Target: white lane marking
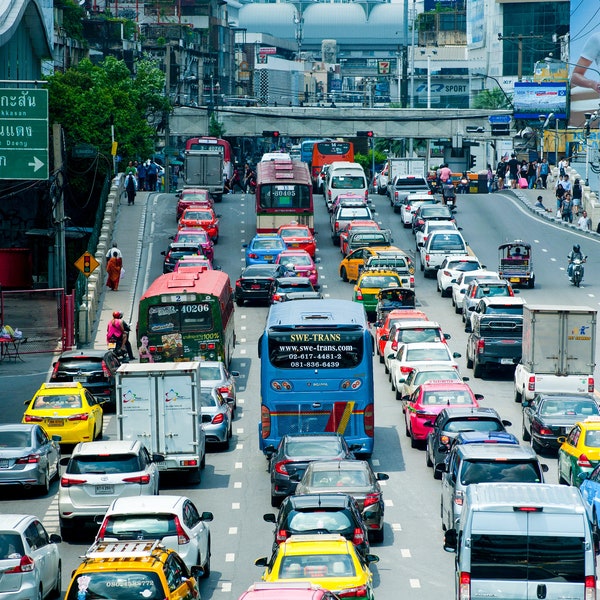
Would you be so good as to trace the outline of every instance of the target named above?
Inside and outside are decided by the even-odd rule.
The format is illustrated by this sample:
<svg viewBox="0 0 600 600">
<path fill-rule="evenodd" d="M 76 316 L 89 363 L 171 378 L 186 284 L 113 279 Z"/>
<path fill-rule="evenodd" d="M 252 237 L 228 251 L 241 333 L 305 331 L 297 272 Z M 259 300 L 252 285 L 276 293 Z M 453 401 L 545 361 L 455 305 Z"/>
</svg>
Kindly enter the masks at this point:
<svg viewBox="0 0 600 600">
<path fill-rule="evenodd" d="M 418 579 L 409 579 L 409 581 L 411 588 L 419 588 L 421 587 L 420 580 Z"/>
<path fill-rule="evenodd" d="M 242 326 L 241 325 L 240 330 L 243 331 L 247 330 L 247 327 L 246 326 Z"/>
<path fill-rule="evenodd" d="M 242 488 L 242 482 L 236 481 L 238 482 L 234 482 L 234 489 L 238 489 Z"/>
<path fill-rule="evenodd" d="M 221 591 L 223 592 L 227 592 L 227 593 L 231 592 L 232 588 L 232 583 L 230 582 L 222 582 L 221 585 Z"/>
<path fill-rule="evenodd" d="M 237 444 L 236 445 L 236 450 L 243 450 L 243 443 L 239 443 Z"/>
<path fill-rule="evenodd" d="M 246 349 L 240 349 L 240 354 L 246 354 Z"/>
<path fill-rule="evenodd" d="M 233 502 L 231 506 L 232 510 L 239 510 L 241 505 L 237 502 Z"/>
<path fill-rule="evenodd" d="M 248 315 L 244 314 L 239 317 L 242 319 L 246 319 L 246 316 Z"/>
<path fill-rule="evenodd" d="M 409 549 L 402 549 L 400 550 L 402 558 L 411 558 L 411 553 Z"/>
<path fill-rule="evenodd" d="M 238 397 L 237 402 L 239 404 L 244 404 L 245 400 L 243 399 L 239 399 Z"/>
<path fill-rule="evenodd" d="M 372 459 L 372 462 L 373 466 L 380 466 L 380 462 L 379 459 Z"/>
<path fill-rule="evenodd" d="M 392 531 L 396 532 L 397 531 L 402 531 L 402 528 L 400 523 L 392 523 L 391 525 Z"/>
<path fill-rule="evenodd" d="M 228 531 L 229 535 L 237 535 L 238 533 L 238 528 L 236 527 L 230 527 Z"/>
<path fill-rule="evenodd" d="M 379 482 L 380 486 L 385 486 L 387 485 L 387 481 L 381 481 Z"/>
<path fill-rule="evenodd" d="M 392 500 L 390 499 L 385 499 L 384 502 L 385 507 L 393 507 L 394 505 Z"/>
<path fill-rule="evenodd" d="M 233 553 L 227 553 L 225 556 L 225 562 L 234 562 L 235 558 L 235 554 Z"/>
<path fill-rule="evenodd" d="M 246 343 L 247 341 L 247 339 L 245 338 L 240 338 L 239 342 L 242 343 Z"/>
<path fill-rule="evenodd" d="M 242 469 L 243 467 L 243 463 L 241 462 L 236 462 L 234 466 L 235 469 Z"/>
<path fill-rule="evenodd" d="M 542 249 L 542 252 L 546 253 L 549 251 L 546 249 Z"/>
<path fill-rule="evenodd" d="M 243 434 L 244 432 L 244 428 L 237 428 L 236 431 L 237 434 Z"/>
</svg>

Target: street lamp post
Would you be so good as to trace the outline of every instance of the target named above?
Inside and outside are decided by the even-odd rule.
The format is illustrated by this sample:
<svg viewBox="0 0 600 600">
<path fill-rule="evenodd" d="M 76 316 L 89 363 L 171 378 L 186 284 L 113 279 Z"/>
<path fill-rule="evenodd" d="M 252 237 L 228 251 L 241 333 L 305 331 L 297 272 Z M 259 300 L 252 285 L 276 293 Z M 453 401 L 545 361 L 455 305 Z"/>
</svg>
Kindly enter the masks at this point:
<svg viewBox="0 0 600 600">
<path fill-rule="evenodd" d="M 587 186 L 589 186 L 589 143 L 588 139 L 590 134 L 590 126 L 592 122 L 598 119 L 598 110 L 593 113 L 585 113 L 585 120 L 586 118 L 584 129 L 584 137 L 586 148 L 586 161 L 585 184 Z"/>
</svg>

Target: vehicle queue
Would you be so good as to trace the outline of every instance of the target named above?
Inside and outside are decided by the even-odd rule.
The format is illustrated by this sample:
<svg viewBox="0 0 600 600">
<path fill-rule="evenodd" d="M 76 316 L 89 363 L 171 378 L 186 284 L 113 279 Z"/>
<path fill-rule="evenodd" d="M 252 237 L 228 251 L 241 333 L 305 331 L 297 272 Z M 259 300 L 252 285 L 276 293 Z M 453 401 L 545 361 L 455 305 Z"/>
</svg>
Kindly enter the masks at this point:
<svg viewBox="0 0 600 600">
<path fill-rule="evenodd" d="M 306 564 L 301 568 L 306 569 L 307 567 L 311 567 L 306 571 L 306 575 L 301 576 L 302 579 L 308 578 L 311 582 L 319 581 L 324 582 L 323 577 L 328 578 L 324 573 L 323 568 L 323 564 L 318 565 L 316 564 Z M 332 560 L 328 563 L 331 567 L 331 572 L 339 571 L 335 574 L 339 575 L 341 573 L 341 569 L 340 565 L 334 566 L 334 563 L 338 562 L 339 563 L 345 561 L 336 560 Z M 376 593 L 377 589 L 376 587 L 371 586 L 367 595 L 370 596 Z M 308 543 L 313 545 L 321 543 L 313 539 L 308 542 Z M 419 292 L 419 282 L 418 280 L 415 287 L 417 291 L 417 299 Z M 363 562 L 373 563 L 376 560 L 373 558 Z M 337 554 L 337 551 L 328 550 L 327 553 Z M 95 555 L 93 559 L 90 556 L 90 560 L 97 560 L 99 557 Z M 252 311 L 254 307 L 249 306 L 247 310 Z M 432 420 L 435 416 L 435 413 L 430 413 Z M 407 424 L 406 430 L 408 436 L 409 432 L 409 427 Z M 438 406 L 433 403 L 427 406 Z M 441 406 L 446 409 L 447 403 Z M 272 571 L 275 569 L 268 569 L 268 571 Z M 402 405 L 404 406 L 405 402 L 403 400 Z M 423 390 L 419 390 L 421 395 Z M 341 584 L 337 583 L 335 584 L 338 586 Z M 429 408 L 426 410 L 434 410 Z M 290 553 L 291 551 L 291 543 L 290 545 Z M 361 591 L 360 595 L 364 595 Z M 351 554 L 350 550 L 347 551 Z M 266 562 L 264 566 L 267 566 Z M 280 564 L 278 568 L 282 566 Z M 364 567 L 360 567 L 363 569 L 364 571 Z M 470 425 L 472 426 L 473 421 Z M 384 367 L 379 367 L 382 369 Z M 467 256 L 471 256 L 472 255 L 467 255 Z M 444 343 L 443 341 L 440 343 Z M 355 299 L 358 300 L 358 298 Z M 396 381 L 399 382 L 399 380 Z M 466 260 L 466 255 L 465 259 Z M 261 561 L 264 562 L 266 561 Z M 340 588 L 335 588 L 338 589 Z"/>
</svg>

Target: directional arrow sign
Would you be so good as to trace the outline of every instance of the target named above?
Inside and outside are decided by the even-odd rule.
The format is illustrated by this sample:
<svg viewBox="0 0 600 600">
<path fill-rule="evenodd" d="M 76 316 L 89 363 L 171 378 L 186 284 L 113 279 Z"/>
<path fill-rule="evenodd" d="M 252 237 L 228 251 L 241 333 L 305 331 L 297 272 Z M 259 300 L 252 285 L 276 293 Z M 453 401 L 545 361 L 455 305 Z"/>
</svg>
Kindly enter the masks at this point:
<svg viewBox="0 0 600 600">
<path fill-rule="evenodd" d="M 12 88 L 0 89 L 0 179 L 45 180 L 49 178 L 48 103 L 48 90 Z"/>
</svg>

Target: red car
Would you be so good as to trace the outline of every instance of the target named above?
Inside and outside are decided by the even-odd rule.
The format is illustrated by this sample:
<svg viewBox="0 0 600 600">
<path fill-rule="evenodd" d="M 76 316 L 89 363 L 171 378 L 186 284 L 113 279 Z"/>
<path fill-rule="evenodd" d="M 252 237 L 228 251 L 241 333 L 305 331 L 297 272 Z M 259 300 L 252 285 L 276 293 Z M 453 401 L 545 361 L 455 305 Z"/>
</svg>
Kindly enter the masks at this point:
<svg viewBox="0 0 600 600">
<path fill-rule="evenodd" d="M 200 207 L 192 206 L 185 209 L 184 210 L 178 224 L 178 229 L 187 228 L 204 228 L 215 245 L 218 242 L 219 232 L 219 224 L 218 217 L 212 209 Z"/>
<path fill-rule="evenodd" d="M 278 256 L 275 264 L 283 265 L 290 270 L 293 270 L 298 277 L 305 277 L 309 279 L 316 291 L 319 289 L 318 278 L 318 272 L 315 263 L 308 253 L 303 250 L 283 250 Z"/>
<path fill-rule="evenodd" d="M 384 321 L 381 325 L 376 327 L 376 349 L 379 356 L 380 363 L 384 363 L 384 351 L 386 343 L 389 338 L 389 334 L 390 330 L 394 324 L 402 320 L 428 320 L 427 314 L 417 309 L 395 309 L 388 313 Z"/>
<path fill-rule="evenodd" d="M 178 197 L 178 201 L 176 214 L 177 220 L 179 220 L 185 208 L 195 205 L 204 207 L 213 208 L 214 204 L 213 200 L 208 190 L 204 189 L 188 188 L 182 190 Z"/>
<path fill-rule="evenodd" d="M 351 233 L 357 231 L 379 231 L 380 229 L 379 225 L 374 220 L 354 220 L 356 221 L 351 221 L 347 228 L 340 233 L 340 246 L 343 257 L 348 254 L 347 242 Z"/>
<path fill-rule="evenodd" d="M 467 383 L 450 380 L 439 380 L 422 384 L 410 395 L 402 398 L 405 421 L 406 435 L 411 438 L 411 447 L 415 448 L 426 441 L 428 435 L 437 416 L 443 409 L 457 407 L 461 408 L 478 407 L 479 405 L 476 397 Z"/>
<path fill-rule="evenodd" d="M 257 582 L 250 586 L 247 591 L 240 596 L 238 600 L 282 600 L 283 597 L 287 600 L 339 600 L 338 596 L 332 592 L 321 587 L 309 581 L 304 582 L 300 581 L 287 581 L 283 582 Z"/>
<path fill-rule="evenodd" d="M 174 272 L 179 272 L 196 273 L 214 269 L 213 268 L 212 263 L 210 259 L 200 256 L 190 255 L 182 258 L 177 261 L 174 268 Z"/>
<path fill-rule="evenodd" d="M 179 229 L 173 238 L 173 242 L 184 243 L 194 243 L 201 247 L 202 253 L 205 257 L 212 261 L 214 258 L 214 244 L 207 231 L 201 228 L 183 228 Z"/>
<path fill-rule="evenodd" d="M 303 225 L 299 225 L 295 223 L 291 223 L 280 227 L 277 233 L 284 241 L 290 250 L 305 250 L 314 260 L 316 251 L 316 241 L 308 226 Z"/>
</svg>

